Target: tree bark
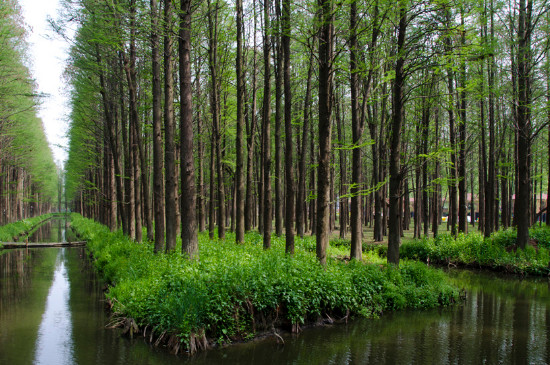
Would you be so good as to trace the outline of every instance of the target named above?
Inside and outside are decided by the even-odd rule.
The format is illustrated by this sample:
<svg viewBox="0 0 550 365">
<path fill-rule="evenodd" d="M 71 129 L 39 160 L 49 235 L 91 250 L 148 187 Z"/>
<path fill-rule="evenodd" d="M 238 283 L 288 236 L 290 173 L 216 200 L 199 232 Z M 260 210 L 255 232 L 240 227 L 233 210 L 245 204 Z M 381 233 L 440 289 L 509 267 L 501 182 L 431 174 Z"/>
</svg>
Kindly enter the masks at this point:
<svg viewBox="0 0 550 365">
<path fill-rule="evenodd" d="M 153 121 L 153 175 L 154 197 L 153 201 L 154 209 L 155 231 L 155 252 L 159 252 L 164 249 L 165 235 L 164 189 L 163 171 L 164 169 L 163 148 L 161 110 L 161 91 L 160 68 L 159 39 L 158 30 L 159 32 L 159 12 L 156 0 L 151 0 L 151 36 L 152 58 L 152 73 Z"/>
<path fill-rule="evenodd" d="M 252 108 L 248 118 L 250 121 L 249 126 L 247 129 L 247 159 L 246 182 L 246 192 L 244 217 L 245 225 L 245 231 L 250 231 L 253 226 L 253 220 L 256 216 L 256 206 L 253 201 L 253 184 L 252 180 L 254 167 L 254 158 L 255 136 L 257 121 L 256 122 L 257 104 L 257 63 L 256 40 L 256 33 L 257 29 L 256 18 L 256 5 L 255 0 L 253 0 L 254 20 L 253 45 L 253 59 L 252 82 Z"/>
<path fill-rule="evenodd" d="M 494 101 L 495 86 L 494 85 L 494 70 L 495 66 L 494 61 L 494 56 L 490 56 L 488 62 L 488 117 L 489 149 L 489 153 L 487 163 L 487 177 L 485 189 L 485 208 L 484 231 L 484 236 L 489 237 L 494 230 L 495 213 L 495 124 Z M 491 36 L 491 45 L 494 40 L 494 16 L 493 1 L 490 2 Z"/>
<path fill-rule="evenodd" d="M 225 195 L 222 154 L 221 137 L 220 112 L 220 89 L 218 71 L 218 57 L 217 53 L 218 47 L 217 39 L 218 35 L 218 20 L 219 10 L 217 2 L 214 10 L 210 0 L 208 0 L 209 43 L 209 44 L 208 50 L 209 60 L 209 64 L 211 76 L 211 108 L 213 125 L 214 145 L 216 160 L 216 170 L 218 186 L 218 238 L 221 240 L 225 239 L 225 226 L 226 222 Z"/>
<path fill-rule="evenodd" d="M 295 204 L 294 176 L 293 163 L 293 154 L 292 111 L 291 78 L 290 80 L 290 37 L 291 33 L 290 16 L 290 0 L 283 0 L 282 28 L 283 28 L 282 42 L 284 58 L 283 72 L 284 76 L 284 91 L 285 103 L 284 107 L 285 125 L 285 183 L 286 187 L 285 204 L 285 253 L 294 255 L 294 226 Z"/>
<path fill-rule="evenodd" d="M 179 18 L 179 66 L 180 88 L 180 103 L 181 107 L 180 118 L 180 163 L 181 185 L 182 193 L 180 202 L 181 206 L 181 217 L 182 227 L 181 232 L 182 248 L 182 252 L 192 258 L 198 258 L 198 242 L 196 218 L 196 208 L 195 173 L 193 150 L 193 121 L 192 98 L 191 71 L 190 48 L 191 50 L 191 0 L 181 0 Z"/>
<path fill-rule="evenodd" d="M 173 103 L 174 97 L 172 51 L 173 46 L 171 34 L 172 30 L 172 0 L 164 0 L 164 105 L 164 119 L 165 141 L 165 206 L 166 228 L 166 253 L 175 250 L 177 233 L 177 216 L 176 208 L 177 190 L 175 151 L 175 132 L 174 109 Z"/>
<path fill-rule="evenodd" d="M 458 222 L 458 228 L 459 232 L 467 233 L 467 204 L 468 206 L 466 190 L 466 104 L 466 62 L 463 55 L 461 62 L 460 79 L 460 106 L 459 113 L 460 119 L 459 123 L 458 162 L 458 193 L 459 197 Z M 466 47 L 466 32 L 464 28 L 464 13 L 461 8 L 461 25 L 463 29 L 461 33 L 461 46 Z"/>
<path fill-rule="evenodd" d="M 236 154 L 236 177 L 235 181 L 236 187 L 236 243 L 244 243 L 245 224 L 244 219 L 244 205 L 245 201 L 244 196 L 245 194 L 243 166 L 243 138 L 245 103 L 244 97 L 245 87 L 245 78 L 243 68 L 243 32 L 244 28 L 243 21 L 243 7 L 242 0 L 237 0 L 236 7 L 237 39 L 236 73 L 237 83 L 237 117 Z"/>
<path fill-rule="evenodd" d="M 274 204 L 275 226 L 275 234 L 282 237 L 283 227 L 283 196 L 282 189 L 283 181 L 281 149 L 281 134 L 282 114 L 281 109 L 283 89 L 283 49 L 281 41 L 281 11 L 280 0 L 275 0 L 276 21 L 275 26 L 275 34 L 272 38 L 274 39 L 273 56 L 275 60 L 275 172 L 274 176 L 275 184 L 275 199 Z"/>
<path fill-rule="evenodd" d="M 447 68 L 447 76 L 448 100 L 447 106 L 448 110 L 449 118 L 450 154 L 451 163 L 450 168 L 450 177 L 448 178 L 449 194 L 449 222 L 451 229 L 451 235 L 456 236 L 457 232 L 458 207 L 457 202 L 457 180 L 456 135 L 454 106 L 454 98 L 455 94 L 454 83 L 454 75 L 453 66 L 451 63 Z M 445 52 L 450 58 L 453 46 L 450 31 L 452 27 L 452 16 L 450 10 L 446 8 L 447 33 L 445 36 Z M 452 62 L 452 57 L 449 61 Z"/>
<path fill-rule="evenodd" d="M 361 215 L 362 209 L 361 203 L 362 197 L 360 194 L 361 188 L 361 149 L 360 147 L 364 126 L 362 122 L 359 118 L 358 91 L 358 85 L 357 72 L 358 74 L 357 55 L 358 46 L 357 41 L 357 6 L 356 1 L 352 1 L 350 5 L 350 78 L 351 100 L 352 136 L 352 143 L 353 147 L 352 154 L 352 176 L 350 194 L 351 192 L 351 212 L 350 221 L 351 239 L 350 258 L 362 261 L 362 219 Z M 374 166 L 377 163 L 377 157 L 373 155 Z M 376 171 L 376 165 L 372 168 Z M 376 180 L 372 182 L 376 185 Z"/>
<path fill-rule="evenodd" d="M 332 72 L 333 52 L 333 0 L 318 0 L 318 4 L 320 8 L 320 16 L 321 26 L 319 40 L 319 123 L 318 127 L 319 133 L 319 148 L 318 167 L 317 190 L 317 213 L 316 250 L 317 258 L 322 265 L 326 264 L 327 254 L 327 250 L 329 242 L 330 225 L 330 167 L 331 145 L 331 125 L 332 103 L 332 80 L 333 76 Z"/>
<path fill-rule="evenodd" d="M 530 205 L 530 161 L 531 139 L 531 110 L 530 69 L 531 53 L 530 49 L 531 45 L 531 13 L 533 4 L 531 0 L 519 0 L 518 46 L 517 61 L 518 79 L 518 101 L 517 126 L 518 138 L 517 142 L 518 164 L 518 196 L 516 197 L 517 213 L 517 245 L 524 250 L 529 240 L 529 233 L 530 221 L 529 217 Z"/>
<path fill-rule="evenodd" d="M 388 251 L 387 262 L 395 265 L 399 265 L 399 249 L 401 238 L 400 233 L 401 229 L 402 213 L 399 207 L 399 203 L 403 179 L 403 174 L 400 167 L 401 151 L 401 136 L 403 124 L 404 106 L 404 96 L 405 76 L 404 72 L 405 54 L 405 43 L 407 27 L 407 0 L 399 0 L 399 20 L 397 32 L 397 51 L 395 65 L 395 77 L 393 81 L 393 118 L 390 133 L 390 160 L 389 170 L 390 174 L 389 193 L 389 213 L 388 236 Z"/>
<path fill-rule="evenodd" d="M 263 245 L 264 249 L 269 249 L 271 245 L 272 217 L 271 206 L 271 135 L 270 131 L 271 107 L 271 83 L 270 50 L 271 46 L 269 33 L 270 25 L 270 13 L 269 9 L 271 2 L 270 0 L 264 0 L 264 45 L 263 49 L 264 63 L 264 77 L 263 118 L 262 122 L 263 134 L 263 205 L 262 209 L 263 221 Z"/>
<path fill-rule="evenodd" d="M 309 124 L 309 109 L 311 101 L 311 82 L 313 70 L 313 55 L 311 55 L 308 70 L 308 74 L 306 84 L 306 90 L 303 108 L 302 144 L 299 162 L 299 178 L 296 211 L 296 228 L 298 236 L 302 238 L 304 237 L 304 233 L 307 228 L 306 223 L 307 210 L 306 193 L 307 188 L 306 183 L 307 172 L 306 165 L 307 154 L 306 152 L 308 145 L 310 129 Z"/>
</svg>

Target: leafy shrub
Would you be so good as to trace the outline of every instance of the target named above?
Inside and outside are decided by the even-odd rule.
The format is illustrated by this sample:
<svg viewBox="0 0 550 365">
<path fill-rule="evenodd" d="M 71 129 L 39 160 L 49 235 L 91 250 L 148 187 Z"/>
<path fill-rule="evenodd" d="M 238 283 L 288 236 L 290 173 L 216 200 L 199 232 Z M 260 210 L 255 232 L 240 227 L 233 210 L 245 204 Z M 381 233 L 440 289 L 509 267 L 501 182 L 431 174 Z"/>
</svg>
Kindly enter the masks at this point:
<svg viewBox="0 0 550 365">
<path fill-rule="evenodd" d="M 541 227 L 537 226 L 532 227 L 529 231 L 530 237 L 535 240 L 536 240 L 539 247 L 544 247 L 548 249 L 550 249 L 550 227 L 545 225 Z"/>
<path fill-rule="evenodd" d="M 472 265 L 523 274 L 527 273 L 539 275 L 547 275 L 550 271 L 548 265 L 550 260 L 548 246 L 550 239 L 550 230 L 546 228 L 530 229 L 531 238 L 538 242 L 538 248 L 528 245 L 525 250 L 516 249 L 516 232 L 513 228 L 496 232 L 489 238 L 484 238 L 478 231 L 466 235 L 460 234 L 455 239 L 449 235 L 440 235 L 435 238 L 424 238 L 403 244 L 400 249 L 400 256 L 406 258 L 444 264 L 455 264 Z"/>
<path fill-rule="evenodd" d="M 295 255 L 291 257 L 284 253 L 284 238 L 273 237 L 272 249 L 265 251 L 262 246 L 261 236 L 256 233 L 247 233 L 245 245 L 236 245 L 230 233 L 225 241 L 211 241 L 206 234 L 199 234 L 199 260 L 189 261 L 179 253 L 154 254 L 152 243 L 136 244 L 118 232 L 112 233 L 104 226 L 75 214 L 72 217 L 72 225 L 87 242 L 97 268 L 111 285 L 108 296 L 120 316 L 132 318 L 141 326 L 149 325 L 158 332 L 171 331 L 179 334 L 184 342 L 193 334 L 206 330 L 208 336 L 222 342 L 253 337 L 256 330 L 270 329 L 272 325 L 287 326 L 315 321 L 324 316 L 375 316 L 386 310 L 409 308 L 426 308 L 453 303 L 458 297 L 458 291 L 449 284 L 444 273 L 419 263 L 404 261 L 399 269 L 392 266 L 329 259 L 325 267 L 319 265 L 314 254 L 310 253 L 311 238 L 297 239 Z"/>
<path fill-rule="evenodd" d="M 387 245 L 377 244 L 370 244 L 368 245 L 363 245 L 363 251 L 368 253 L 371 252 L 377 255 L 382 258 L 386 258 L 388 249 Z"/>
</svg>

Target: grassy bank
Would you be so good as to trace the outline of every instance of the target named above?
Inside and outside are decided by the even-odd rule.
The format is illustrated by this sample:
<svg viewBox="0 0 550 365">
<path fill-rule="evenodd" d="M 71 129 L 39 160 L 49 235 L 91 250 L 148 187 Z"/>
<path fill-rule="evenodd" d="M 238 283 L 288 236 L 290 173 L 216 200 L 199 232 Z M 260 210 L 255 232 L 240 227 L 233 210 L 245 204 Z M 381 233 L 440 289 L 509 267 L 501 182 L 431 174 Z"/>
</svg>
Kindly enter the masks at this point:
<svg viewBox="0 0 550 365">
<path fill-rule="evenodd" d="M 169 344 L 176 352 L 180 346 L 191 352 L 205 345 L 205 339 L 220 343 L 250 339 L 264 332 L 274 332 L 275 328 L 298 329 L 303 325 L 335 321 L 355 316 L 378 316 L 385 311 L 409 308 L 427 308 L 451 304 L 458 299 L 459 292 L 450 285 L 442 272 L 427 267 L 423 263 L 404 262 L 399 269 L 381 264 L 366 264 L 330 258 L 325 269 L 320 266 L 311 250 L 315 239 L 296 240 L 297 248 L 294 257 L 284 255 L 284 240 L 274 236 L 272 249 L 264 252 L 260 235 L 251 233 L 246 236 L 246 244 L 236 246 L 230 235 L 225 242 L 211 241 L 203 233 L 199 237 L 200 261 L 190 262 L 178 253 L 167 255 L 155 255 L 151 244 L 135 244 L 119 233 L 111 233 L 106 227 L 73 214 L 71 225 L 87 242 L 97 268 L 111 285 L 108 295 L 121 324 L 131 332 L 139 331 L 153 342 L 169 337 Z"/>
<path fill-rule="evenodd" d="M 51 218 L 52 214 L 51 213 L 31 218 L 26 219 L 5 225 L 0 227 L 0 242 L 11 242 L 17 241 L 20 237 L 28 234 L 36 227 L 43 222 Z M 1 243 L 0 244 L 1 249 Z"/>
<path fill-rule="evenodd" d="M 466 235 L 460 235 L 455 239 L 449 235 L 440 235 L 436 238 L 425 238 L 402 244 L 400 251 L 401 257 L 417 260 L 428 261 L 439 264 L 464 265 L 521 274 L 549 275 L 550 245 L 550 229 L 545 227 L 535 227 L 530 230 L 530 243 L 524 250 L 516 248 L 516 232 L 513 228 L 496 232 L 489 238 L 485 238 L 478 232 L 473 232 Z"/>
</svg>

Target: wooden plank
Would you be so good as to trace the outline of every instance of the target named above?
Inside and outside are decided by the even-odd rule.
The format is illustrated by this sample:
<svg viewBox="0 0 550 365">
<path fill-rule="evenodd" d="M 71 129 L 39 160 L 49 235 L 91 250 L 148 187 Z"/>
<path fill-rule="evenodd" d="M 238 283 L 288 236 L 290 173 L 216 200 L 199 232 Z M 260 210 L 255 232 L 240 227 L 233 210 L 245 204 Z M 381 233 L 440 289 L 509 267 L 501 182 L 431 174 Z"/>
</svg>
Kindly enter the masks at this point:
<svg viewBox="0 0 550 365">
<path fill-rule="evenodd" d="M 86 241 L 74 241 L 72 242 L 55 242 L 33 243 L 17 242 L 1 243 L 2 248 L 6 249 L 21 248 L 28 248 L 51 247 L 80 247 L 86 245 Z"/>
</svg>

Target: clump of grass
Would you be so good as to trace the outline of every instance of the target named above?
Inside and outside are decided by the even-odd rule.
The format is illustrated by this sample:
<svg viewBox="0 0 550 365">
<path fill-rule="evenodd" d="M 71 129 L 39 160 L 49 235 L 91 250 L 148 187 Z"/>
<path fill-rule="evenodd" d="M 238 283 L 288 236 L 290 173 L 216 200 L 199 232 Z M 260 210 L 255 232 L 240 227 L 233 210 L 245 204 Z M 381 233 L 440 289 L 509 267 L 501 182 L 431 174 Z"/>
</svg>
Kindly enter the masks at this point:
<svg viewBox="0 0 550 365">
<path fill-rule="evenodd" d="M 20 236 L 30 232 L 33 228 L 42 222 L 52 217 L 52 213 L 48 213 L 37 217 L 29 218 L 2 226 L 0 228 L 0 242 L 9 242 L 16 241 Z"/>
<path fill-rule="evenodd" d="M 521 274 L 547 275 L 550 273 L 549 266 L 550 229 L 545 227 L 530 229 L 531 243 L 524 249 L 516 248 L 516 229 L 507 229 L 496 232 L 489 238 L 485 238 L 478 232 L 473 232 L 466 235 L 460 234 L 455 238 L 449 235 L 440 235 L 435 238 L 423 238 L 402 245 L 400 249 L 400 255 L 405 258 L 439 263 L 475 266 Z"/>
<path fill-rule="evenodd" d="M 429 308 L 453 303 L 460 297 L 457 289 L 451 286 L 442 272 L 417 262 L 403 262 L 399 268 L 378 263 L 366 263 L 329 258 L 326 267 L 320 266 L 311 250 L 313 238 L 297 239 L 295 255 L 291 257 L 284 253 L 284 238 L 273 237 L 271 250 L 262 249 L 261 235 L 254 233 L 247 234 L 245 244 L 236 245 L 230 235 L 225 241 L 211 241 L 206 234 L 199 234 L 200 260 L 190 261 L 179 253 L 154 254 L 152 243 L 136 244 L 119 232 L 110 232 L 106 227 L 73 214 L 71 226 L 87 241 L 97 268 L 111 285 L 107 296 L 113 304 L 113 309 L 120 317 L 129 318 L 140 328 L 154 328 L 156 333 L 176 333 L 187 348 L 194 349 L 194 339 L 202 334 L 221 343 L 252 338 L 259 332 L 281 327 L 297 330 L 303 324 L 353 317 L 375 317 L 388 310 L 398 310 L 406 308 Z"/>
</svg>

